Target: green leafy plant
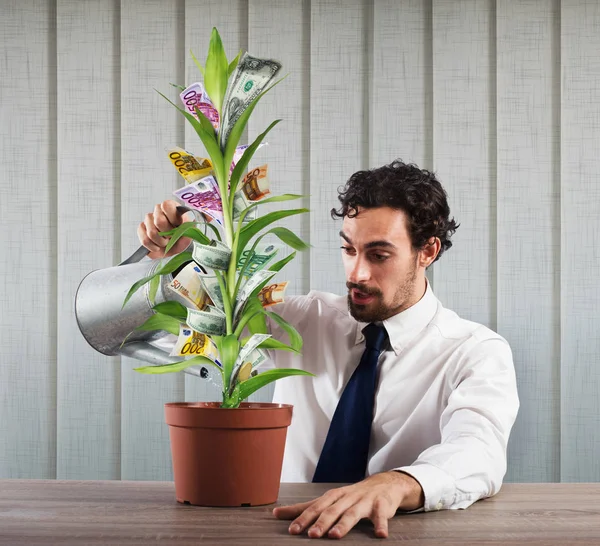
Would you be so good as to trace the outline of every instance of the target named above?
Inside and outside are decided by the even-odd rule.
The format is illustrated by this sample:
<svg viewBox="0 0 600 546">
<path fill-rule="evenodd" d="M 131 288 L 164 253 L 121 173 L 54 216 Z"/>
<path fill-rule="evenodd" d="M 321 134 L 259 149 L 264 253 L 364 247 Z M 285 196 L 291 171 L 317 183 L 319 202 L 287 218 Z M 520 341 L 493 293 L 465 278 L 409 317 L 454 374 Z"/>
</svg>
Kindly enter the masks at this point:
<svg viewBox="0 0 600 546">
<path fill-rule="evenodd" d="M 287 194 L 256 200 L 234 215 L 234 199 L 240 182 L 253 156 L 268 134 L 281 120 L 275 120 L 247 147 L 234 165 L 234 155 L 252 112 L 261 98 L 281 80 L 271 83 L 253 97 L 230 126 L 223 127 L 223 119 L 227 106 L 227 93 L 241 58 L 241 51 L 233 61 L 228 61 L 219 33 L 213 28 L 207 59 L 204 67 L 192 56 L 204 79 L 204 88 L 220 121 L 218 129 L 199 107 L 195 106 L 195 115 L 173 103 L 161 93 L 191 124 L 206 149 L 218 187 L 222 210 L 222 226 L 216 228 L 213 222 L 197 221 L 187 222 L 161 235 L 171 238 L 166 253 L 183 237 L 191 238 L 200 252 L 182 252 L 157 268 L 153 274 L 138 281 L 131 288 L 125 300 L 124 306 L 134 292 L 150 282 L 150 297 L 155 296 L 161 276 L 172 274 L 194 260 L 206 270 L 207 263 L 198 257 L 202 252 L 223 252 L 230 257 L 226 263 L 213 269 L 220 293 L 219 304 L 212 302 L 224 316 L 224 327 L 219 334 L 198 331 L 211 339 L 218 352 L 218 358 L 212 359 L 206 356 L 196 356 L 177 363 L 137 368 L 138 372 L 157 374 L 182 371 L 189 367 L 206 364 L 218 370 L 222 379 L 222 407 L 234 408 L 254 392 L 277 379 L 294 375 L 313 375 L 298 369 L 273 369 L 258 373 L 254 369 L 250 372 L 252 362 L 239 360 L 252 347 L 250 354 L 259 349 L 283 350 L 300 353 L 303 340 L 294 327 L 276 313 L 263 306 L 259 296 L 271 279 L 264 271 L 277 272 L 293 259 L 297 251 L 305 250 L 309 246 L 290 230 L 284 227 L 273 227 L 274 223 L 285 218 L 307 212 L 304 208 L 281 210 L 250 218 L 262 204 L 300 199 L 303 195 Z M 178 335 L 182 323 L 195 330 L 190 318 L 190 309 L 177 301 L 167 301 L 153 306 L 154 313 L 138 330 L 163 330 Z M 274 236 L 293 250 L 290 255 L 261 271 L 250 273 L 249 268 L 258 244 L 267 235 Z M 267 317 L 287 333 L 288 342 L 284 343 L 267 335 Z M 207 234 L 207 226 L 216 237 L 212 240 Z M 246 85 L 246 90 L 254 84 L 251 79 Z"/>
</svg>

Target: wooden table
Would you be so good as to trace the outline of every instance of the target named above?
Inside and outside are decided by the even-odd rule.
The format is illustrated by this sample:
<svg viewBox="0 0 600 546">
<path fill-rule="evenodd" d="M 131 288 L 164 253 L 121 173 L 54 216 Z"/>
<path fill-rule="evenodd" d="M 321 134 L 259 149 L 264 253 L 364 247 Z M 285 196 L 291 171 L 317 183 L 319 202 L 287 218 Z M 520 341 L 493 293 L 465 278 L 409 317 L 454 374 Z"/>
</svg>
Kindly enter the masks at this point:
<svg viewBox="0 0 600 546">
<path fill-rule="evenodd" d="M 150 544 L 189 545 L 298 545 L 309 539 L 305 536 L 292 536 L 287 533 L 288 522 L 277 520 L 271 514 L 272 506 L 245 508 L 204 508 L 178 504 L 174 498 L 174 485 L 168 482 L 73 481 L 32 480 L 0 480 L 0 545 L 99 544 L 146 545 Z M 478 502 L 467 510 L 398 515 L 390 523 L 390 536 L 387 543 L 430 545 L 555 545 L 566 546 L 574 544 L 600 545 L 600 484 L 507 484 L 497 497 Z M 329 487 L 324 484 L 282 484 L 279 504 L 289 504 L 314 498 Z M 343 539 L 346 543 L 359 544 L 374 543 L 371 524 L 365 520 Z"/>
</svg>

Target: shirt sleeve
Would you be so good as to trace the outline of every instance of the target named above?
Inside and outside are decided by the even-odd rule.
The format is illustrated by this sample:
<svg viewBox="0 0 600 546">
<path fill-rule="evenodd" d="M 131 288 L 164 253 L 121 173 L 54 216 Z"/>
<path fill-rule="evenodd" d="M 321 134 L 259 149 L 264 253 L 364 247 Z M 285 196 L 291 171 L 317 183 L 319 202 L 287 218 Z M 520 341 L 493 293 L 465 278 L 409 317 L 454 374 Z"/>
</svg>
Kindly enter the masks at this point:
<svg viewBox="0 0 600 546">
<path fill-rule="evenodd" d="M 451 391 L 447 404 L 440 418 L 441 442 L 423 451 L 412 465 L 394 469 L 410 475 L 419 482 L 424 492 L 425 502 L 423 509 L 427 511 L 466 508 L 477 500 L 494 495 L 499 491 L 506 471 L 506 452 L 509 435 L 517 415 L 519 404 L 512 354 L 507 342 L 500 337 L 478 342 L 461 360 L 456 377 L 452 378 Z"/>
</svg>

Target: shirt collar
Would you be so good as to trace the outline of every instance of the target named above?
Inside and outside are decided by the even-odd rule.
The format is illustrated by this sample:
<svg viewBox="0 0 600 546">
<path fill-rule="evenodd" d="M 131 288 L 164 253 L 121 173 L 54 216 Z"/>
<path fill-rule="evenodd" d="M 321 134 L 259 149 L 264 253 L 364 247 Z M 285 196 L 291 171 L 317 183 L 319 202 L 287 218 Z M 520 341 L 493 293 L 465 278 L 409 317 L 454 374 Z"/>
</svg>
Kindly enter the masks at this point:
<svg viewBox="0 0 600 546">
<path fill-rule="evenodd" d="M 403 348 L 433 319 L 438 307 L 438 301 L 431 288 L 430 283 L 426 280 L 426 291 L 422 298 L 415 304 L 409 308 L 383 321 L 383 325 L 387 331 L 390 341 L 391 347 L 395 354 L 399 355 Z M 361 330 L 369 323 L 361 322 L 357 322 L 355 345 L 364 342 L 364 336 Z"/>
</svg>

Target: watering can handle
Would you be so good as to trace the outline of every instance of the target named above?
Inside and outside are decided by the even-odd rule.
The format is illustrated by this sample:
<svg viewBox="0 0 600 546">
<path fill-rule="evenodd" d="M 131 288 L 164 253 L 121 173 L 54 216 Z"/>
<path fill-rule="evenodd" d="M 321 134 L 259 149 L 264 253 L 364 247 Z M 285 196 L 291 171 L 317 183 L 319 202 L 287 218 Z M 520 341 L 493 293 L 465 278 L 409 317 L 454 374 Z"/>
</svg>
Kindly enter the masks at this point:
<svg viewBox="0 0 600 546">
<path fill-rule="evenodd" d="M 117 265 L 119 266 L 136 263 L 142 260 L 149 252 L 149 250 L 143 246 L 140 246 L 131 256 Z M 185 206 L 177 206 L 177 211 L 181 214 L 188 212 L 192 212 L 196 215 L 198 211 Z"/>
</svg>

